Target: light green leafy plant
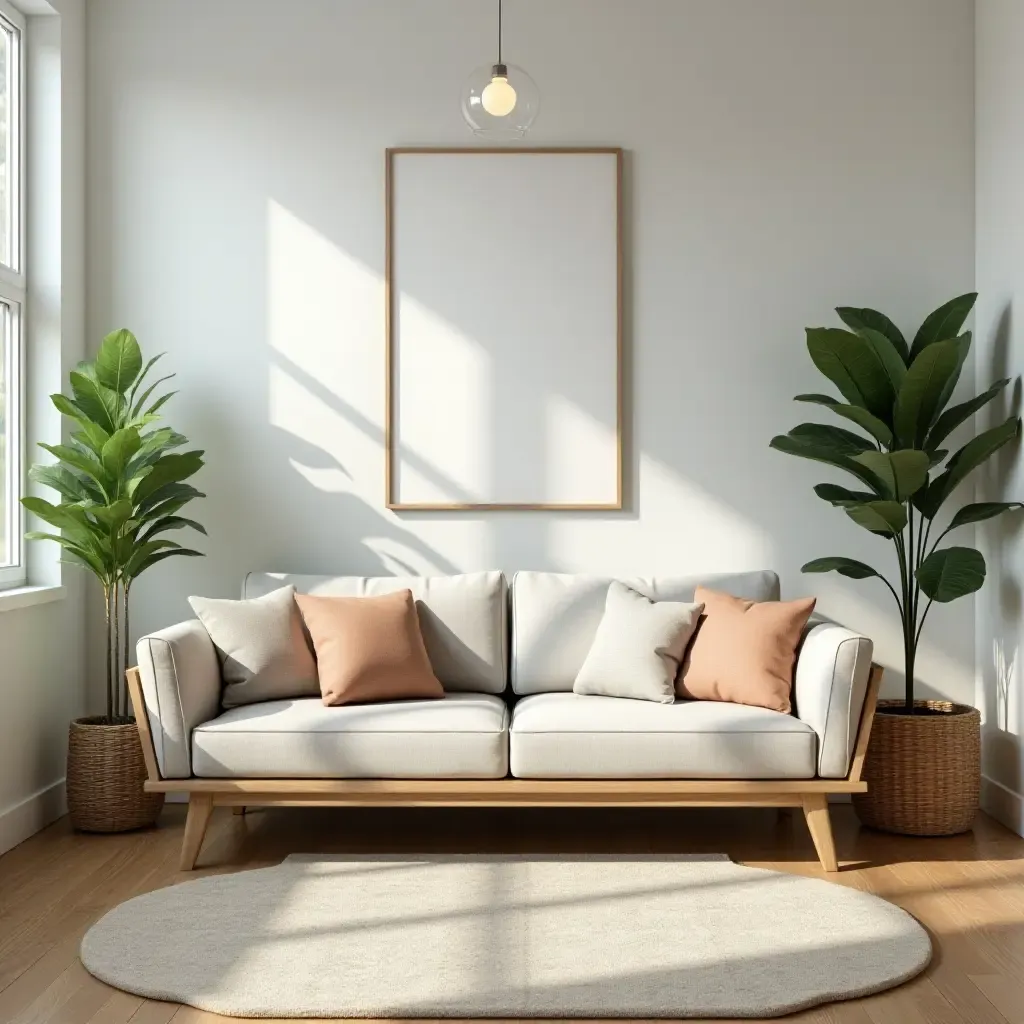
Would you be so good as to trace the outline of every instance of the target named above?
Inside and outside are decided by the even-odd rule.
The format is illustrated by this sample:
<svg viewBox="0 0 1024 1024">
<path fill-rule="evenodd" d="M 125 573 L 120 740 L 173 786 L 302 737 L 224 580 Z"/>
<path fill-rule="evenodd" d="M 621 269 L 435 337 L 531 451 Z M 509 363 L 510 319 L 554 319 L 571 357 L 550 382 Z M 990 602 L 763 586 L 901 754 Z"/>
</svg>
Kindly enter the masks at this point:
<svg viewBox="0 0 1024 1024">
<path fill-rule="evenodd" d="M 769 442 L 774 449 L 844 470 L 859 481 L 856 491 L 829 482 L 817 485 L 814 492 L 862 527 L 894 543 L 899 573 L 898 589 L 881 573 L 861 561 L 839 556 L 815 559 L 801 567 L 805 573 L 836 572 L 853 579 L 877 577 L 890 589 L 899 607 L 904 637 L 906 686 L 905 711 L 913 714 L 915 658 L 925 620 L 933 602 L 946 603 L 981 589 L 987 572 L 982 554 L 974 548 L 938 545 L 954 529 L 1024 507 L 1020 502 L 966 503 L 932 539 L 933 528 L 946 501 L 970 473 L 1021 432 L 1021 419 L 1015 415 L 970 440 L 951 456 L 943 446 L 953 431 L 999 394 L 1010 380 L 998 380 L 979 396 L 947 408 L 971 347 L 971 332 L 959 333 L 976 300 L 975 292 L 948 301 L 925 319 L 910 345 L 890 318 L 870 308 L 839 307 L 836 311 L 847 328 L 807 328 L 807 348 L 816 367 L 835 385 L 843 399 L 821 394 L 798 394 L 796 401 L 820 405 L 858 427 L 862 433 L 820 423 L 803 423 Z"/>
<path fill-rule="evenodd" d="M 31 467 L 30 478 L 57 491 L 61 499 L 57 505 L 35 496 L 21 499 L 26 509 L 60 532 L 28 532 L 29 540 L 51 540 L 61 545 L 65 561 L 87 568 L 100 582 L 105 600 L 107 644 L 107 722 L 114 723 L 128 718 L 125 671 L 129 663 L 129 592 L 134 581 L 146 570 L 168 557 L 202 555 L 163 535 L 185 528 L 206 533 L 200 523 L 177 514 L 189 501 L 205 496 L 187 481 L 203 466 L 203 451 L 176 452 L 188 439 L 166 426 L 158 426 L 160 411 L 175 391 L 153 398 L 158 387 L 175 375 L 165 376 L 142 388 L 159 355 L 144 364 L 137 338 L 125 329 L 106 336 L 94 361 L 83 362 L 70 375 L 72 398 L 59 393 L 51 396 L 54 406 L 74 423 L 69 444 L 39 445 L 57 459 L 56 463 Z"/>
</svg>

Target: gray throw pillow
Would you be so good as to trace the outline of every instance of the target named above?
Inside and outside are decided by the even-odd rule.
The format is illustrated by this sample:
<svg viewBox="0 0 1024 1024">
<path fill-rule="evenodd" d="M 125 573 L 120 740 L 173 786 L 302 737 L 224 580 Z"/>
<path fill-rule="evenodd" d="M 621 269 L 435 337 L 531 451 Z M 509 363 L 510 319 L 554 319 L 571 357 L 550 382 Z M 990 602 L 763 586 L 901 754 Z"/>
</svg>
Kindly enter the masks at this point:
<svg viewBox="0 0 1024 1024">
<path fill-rule="evenodd" d="M 189 597 L 189 602 L 210 636 L 219 656 L 224 687 L 221 704 L 226 708 L 273 700 L 320 695 L 316 663 L 306 637 L 292 586 L 287 586 L 255 599 L 235 600 Z"/>
<path fill-rule="evenodd" d="M 604 613 L 591 648 L 574 684 L 574 693 L 641 699 L 672 704 L 675 699 L 675 680 L 685 651 L 698 625 L 703 605 L 698 603 L 654 602 L 617 581 L 609 585 Z"/>
</svg>

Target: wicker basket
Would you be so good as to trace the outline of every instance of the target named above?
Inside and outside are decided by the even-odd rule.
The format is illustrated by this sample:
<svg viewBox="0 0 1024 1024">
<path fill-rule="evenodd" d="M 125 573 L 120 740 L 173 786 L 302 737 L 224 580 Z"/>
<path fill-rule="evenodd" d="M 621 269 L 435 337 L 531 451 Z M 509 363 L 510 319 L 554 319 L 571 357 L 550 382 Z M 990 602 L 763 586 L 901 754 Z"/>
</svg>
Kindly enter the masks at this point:
<svg viewBox="0 0 1024 1024">
<path fill-rule="evenodd" d="M 866 793 L 853 795 L 854 810 L 865 825 L 889 832 L 929 836 L 952 835 L 970 830 L 978 809 L 980 785 L 980 712 L 975 708 L 944 701 L 917 701 L 914 706 L 939 713 L 911 715 L 895 713 L 875 713 L 862 776 L 869 786 Z M 877 708 L 901 708 L 902 701 L 880 701 Z"/>
<path fill-rule="evenodd" d="M 69 813 L 75 829 L 92 832 L 122 832 L 154 824 L 164 804 L 164 793 L 145 793 L 143 786 L 147 773 L 137 727 L 133 720 L 123 719 L 114 724 L 105 724 L 102 718 L 81 718 L 70 724 L 66 788 Z"/>
</svg>

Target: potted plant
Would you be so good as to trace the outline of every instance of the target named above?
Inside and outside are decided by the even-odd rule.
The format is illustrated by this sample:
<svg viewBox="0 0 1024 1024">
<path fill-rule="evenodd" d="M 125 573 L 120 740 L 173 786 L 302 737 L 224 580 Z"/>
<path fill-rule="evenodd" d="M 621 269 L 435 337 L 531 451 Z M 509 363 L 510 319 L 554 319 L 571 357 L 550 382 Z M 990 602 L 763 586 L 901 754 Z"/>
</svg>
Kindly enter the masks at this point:
<svg viewBox="0 0 1024 1024">
<path fill-rule="evenodd" d="M 59 532 L 28 532 L 27 540 L 52 540 L 63 547 L 63 561 L 84 567 L 98 579 L 104 596 L 106 616 L 106 715 L 76 719 L 70 726 L 67 773 L 67 800 L 73 825 L 81 830 L 103 832 L 121 831 L 153 824 L 163 804 L 163 794 L 144 793 L 145 766 L 138 731 L 130 714 L 125 675 L 129 662 L 129 594 L 134 581 L 147 569 L 168 557 L 201 555 L 165 535 L 184 528 L 206 533 L 200 524 L 177 514 L 190 500 L 205 496 L 186 481 L 203 466 L 202 451 L 176 452 L 188 439 L 168 427 L 159 425 L 161 409 L 174 393 L 154 394 L 173 374 L 143 386 L 159 355 L 144 364 L 137 338 L 125 329 L 106 336 L 95 359 L 81 364 L 70 375 L 71 396 L 51 395 L 54 406 L 72 422 L 69 444 L 39 445 L 55 457 L 57 463 L 31 467 L 29 478 L 58 492 L 57 505 L 36 496 L 21 499 L 26 509 Z"/>
<path fill-rule="evenodd" d="M 975 708 L 943 701 L 915 700 L 915 659 L 923 628 L 932 604 L 949 602 L 979 590 L 987 572 L 982 554 L 974 548 L 941 544 L 950 532 L 1024 506 L 1019 502 L 965 503 L 949 520 L 940 520 L 940 512 L 963 481 L 995 452 L 1020 435 L 1022 421 L 1016 415 L 974 437 L 952 454 L 944 447 L 953 431 L 999 394 L 1010 380 L 1000 380 L 972 399 L 947 408 L 971 347 L 971 332 L 959 333 L 977 298 L 973 292 L 948 301 L 925 319 L 910 345 L 890 318 L 870 308 L 839 307 L 836 311 L 847 328 L 808 328 L 807 347 L 815 366 L 835 385 L 842 399 L 823 394 L 797 395 L 797 401 L 823 406 L 860 430 L 806 422 L 771 440 L 772 448 L 843 470 L 857 480 L 856 490 L 825 482 L 813 488 L 818 497 L 841 510 L 857 525 L 893 543 L 899 579 L 896 584 L 864 562 L 839 556 L 814 559 L 801 568 L 809 574 L 834 571 L 852 579 L 877 578 L 893 593 L 903 630 L 906 687 L 904 701 L 880 701 L 863 770 L 869 791 L 854 797 L 855 810 L 865 824 L 890 831 L 926 835 L 954 834 L 969 829 L 977 810 L 980 782 L 980 715 Z"/>
</svg>

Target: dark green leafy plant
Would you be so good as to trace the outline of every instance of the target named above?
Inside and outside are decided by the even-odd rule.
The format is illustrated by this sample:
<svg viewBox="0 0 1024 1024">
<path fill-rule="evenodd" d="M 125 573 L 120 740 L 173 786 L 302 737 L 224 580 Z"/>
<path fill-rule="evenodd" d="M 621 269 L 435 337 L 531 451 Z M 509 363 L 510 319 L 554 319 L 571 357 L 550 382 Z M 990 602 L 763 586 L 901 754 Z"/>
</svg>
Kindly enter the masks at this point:
<svg viewBox="0 0 1024 1024">
<path fill-rule="evenodd" d="M 861 433 L 830 425 L 806 422 L 771 440 L 772 448 L 843 470 L 857 480 L 857 490 L 826 482 L 815 487 L 815 493 L 866 530 L 890 540 L 895 546 L 899 572 L 898 590 L 884 575 L 863 562 L 840 556 L 815 559 L 801 567 L 805 573 L 836 572 L 853 579 L 878 578 L 890 589 L 900 609 L 904 638 L 907 713 L 914 712 L 914 666 L 920 635 L 933 602 L 947 603 L 981 589 L 987 572 L 983 556 L 974 548 L 938 545 L 952 530 L 1024 507 L 1021 502 L 986 502 L 963 505 L 932 541 L 933 526 L 946 501 L 971 472 L 1022 431 L 1017 415 L 978 435 L 951 456 L 944 446 L 951 433 L 1001 392 L 1010 380 L 999 380 L 977 397 L 947 408 L 971 346 L 971 332 L 959 333 L 976 300 L 974 292 L 954 298 L 927 316 L 910 345 L 890 318 L 870 308 L 839 307 L 836 311 L 847 328 L 807 328 L 807 348 L 816 367 L 835 385 L 842 399 L 823 394 L 797 395 L 796 401 L 820 405 L 860 429 Z"/>
<path fill-rule="evenodd" d="M 142 387 L 159 354 L 145 364 L 136 338 L 125 329 L 106 336 L 95 359 L 79 365 L 70 375 L 72 398 L 58 393 L 50 398 L 61 414 L 74 422 L 69 444 L 39 445 L 57 459 L 56 463 L 31 467 L 30 478 L 57 491 L 61 499 L 56 505 L 36 496 L 22 498 L 24 507 L 60 533 L 28 532 L 27 540 L 53 540 L 63 548 L 63 560 L 86 568 L 101 582 L 105 601 L 107 640 L 107 722 L 114 723 L 129 716 L 124 673 L 129 663 L 129 592 L 134 581 L 146 570 L 168 557 L 202 555 L 163 535 L 185 528 L 206 533 L 199 523 L 176 514 L 192 499 L 205 496 L 187 481 L 203 466 L 203 451 L 177 452 L 188 440 L 167 426 L 157 426 L 160 410 L 175 392 L 153 395 L 173 374 Z"/>
</svg>

